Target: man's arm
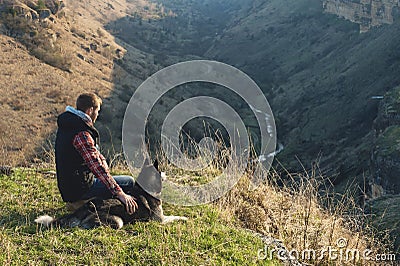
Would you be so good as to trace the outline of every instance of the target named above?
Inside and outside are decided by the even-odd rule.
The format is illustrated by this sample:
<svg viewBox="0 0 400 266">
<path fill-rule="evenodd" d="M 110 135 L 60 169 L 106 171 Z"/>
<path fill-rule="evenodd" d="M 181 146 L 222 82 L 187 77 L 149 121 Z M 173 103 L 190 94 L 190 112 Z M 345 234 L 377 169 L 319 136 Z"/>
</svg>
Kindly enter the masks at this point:
<svg viewBox="0 0 400 266">
<path fill-rule="evenodd" d="M 110 191 L 114 195 L 118 197 L 125 205 L 128 213 L 133 213 L 138 207 L 137 203 L 136 203 L 134 198 L 124 193 L 120 187 L 116 182 L 109 172 L 108 166 L 103 155 L 99 152 L 95 146 L 94 140 L 88 132 L 82 131 L 75 136 L 73 140 L 73 145 L 82 157 L 89 168 L 95 176 L 101 180 Z"/>
<path fill-rule="evenodd" d="M 109 169 L 109 167 L 106 160 L 104 156 L 99 152 L 100 159 L 104 168 Z"/>
<path fill-rule="evenodd" d="M 122 191 L 122 190 L 110 174 L 108 169 L 107 164 L 104 165 L 101 154 L 99 152 L 96 148 L 93 139 L 89 133 L 85 131 L 82 131 L 75 136 L 73 140 L 73 145 L 80 154 L 84 160 L 86 164 L 95 176 L 100 179 L 110 191 L 114 195 Z"/>
</svg>

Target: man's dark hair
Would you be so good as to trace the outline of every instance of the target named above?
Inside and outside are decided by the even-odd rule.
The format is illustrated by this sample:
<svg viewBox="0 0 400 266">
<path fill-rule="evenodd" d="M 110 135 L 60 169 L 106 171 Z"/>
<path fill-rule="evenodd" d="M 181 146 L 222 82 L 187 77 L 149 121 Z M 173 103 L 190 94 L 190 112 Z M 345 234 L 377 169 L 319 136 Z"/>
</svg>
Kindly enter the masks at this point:
<svg viewBox="0 0 400 266">
<path fill-rule="evenodd" d="M 79 95 L 76 102 L 76 108 L 81 111 L 85 112 L 88 109 L 92 107 L 96 109 L 97 108 L 101 106 L 102 102 L 101 98 L 96 95 L 97 94 L 91 93 L 84 93 L 80 95 Z"/>
</svg>

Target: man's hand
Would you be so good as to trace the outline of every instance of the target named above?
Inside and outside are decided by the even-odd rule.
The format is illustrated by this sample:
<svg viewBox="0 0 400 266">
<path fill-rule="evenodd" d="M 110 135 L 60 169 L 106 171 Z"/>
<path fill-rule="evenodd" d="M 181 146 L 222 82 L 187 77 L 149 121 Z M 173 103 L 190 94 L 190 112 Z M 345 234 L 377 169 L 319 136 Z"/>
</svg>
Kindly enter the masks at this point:
<svg viewBox="0 0 400 266">
<path fill-rule="evenodd" d="M 122 191 L 117 194 L 116 195 L 119 200 L 126 206 L 126 210 L 129 214 L 133 214 L 138 208 L 138 206 L 135 200 L 136 200 L 135 198 L 127 194 Z"/>
</svg>

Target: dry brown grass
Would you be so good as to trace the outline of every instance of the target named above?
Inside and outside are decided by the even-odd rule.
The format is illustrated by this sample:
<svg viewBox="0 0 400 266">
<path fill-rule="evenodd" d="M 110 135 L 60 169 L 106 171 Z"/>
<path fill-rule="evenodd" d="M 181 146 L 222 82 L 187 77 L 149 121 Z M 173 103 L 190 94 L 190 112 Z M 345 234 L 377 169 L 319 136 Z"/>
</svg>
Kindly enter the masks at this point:
<svg viewBox="0 0 400 266">
<path fill-rule="evenodd" d="M 143 16 L 152 16 L 156 13 L 148 0 L 122 1 L 102 1 L 86 0 L 82 1 L 65 1 L 66 6 L 53 22 L 24 21 L 19 27 L 23 30 L 14 36 L 11 30 L 0 23 L 0 87 L 0 115 L 2 119 L 0 129 L 3 153 L 7 152 L 7 156 L 0 157 L 0 165 L 29 165 L 41 150 L 42 145 L 48 141 L 50 136 L 56 129 L 56 117 L 65 110 L 66 105 L 74 105 L 76 97 L 84 91 L 91 91 L 100 95 L 103 99 L 109 98 L 109 114 L 108 122 L 114 121 L 115 113 L 124 111 L 116 110 L 116 106 L 122 106 L 121 101 L 113 96 L 115 87 L 120 83 L 136 86 L 144 79 L 154 71 L 152 60 L 146 58 L 143 53 L 131 47 L 121 47 L 112 35 L 104 29 L 105 24 L 131 14 L 135 14 Z M 42 49 L 38 46 L 27 47 L 21 38 L 33 41 L 45 41 L 47 49 Z M 127 58 L 125 65 L 130 71 L 123 69 L 114 63 L 115 59 L 119 59 L 122 55 Z M 109 124 L 110 128 L 121 125 Z M 23 28 L 27 29 L 24 34 Z"/>
<path fill-rule="evenodd" d="M 264 171 L 254 171 L 257 165 L 253 164 L 232 190 L 212 204 L 220 210 L 223 218 L 226 222 L 281 240 L 288 251 L 294 250 L 301 251 L 309 249 L 320 251 L 328 247 L 336 248 L 339 239 L 345 239 L 347 243 L 346 250 L 356 249 L 362 252 L 367 249 L 371 249 L 375 253 L 389 251 L 389 246 L 382 238 L 378 238 L 373 229 L 369 225 L 363 211 L 357 204 L 350 190 L 347 195 L 335 194 L 333 187 L 327 187 L 327 178 L 320 175 L 316 164 L 310 171 L 294 174 L 286 173 L 284 178 L 273 169 L 268 172 Z M 208 182 L 221 173 L 221 168 L 226 165 L 226 160 L 222 163 L 215 161 L 200 172 L 177 169 L 166 161 L 164 153 L 161 157 L 163 164 L 162 170 L 167 172 L 168 179 L 182 185 L 200 185 Z M 254 190 L 250 189 L 250 181 L 254 174 L 263 175 L 265 181 Z M 328 264 L 327 255 L 318 260 L 318 254 L 315 260 L 309 260 L 304 262 L 321 265 Z M 330 261 L 331 265 L 354 265 L 355 261 L 337 261 Z"/>
<path fill-rule="evenodd" d="M 281 181 L 282 177 L 272 169 L 268 174 L 264 173 L 267 177 L 267 181 L 254 190 L 250 189 L 250 176 L 244 176 L 234 189 L 215 203 L 228 220 L 237 220 L 241 226 L 269 236 L 282 240 L 287 249 L 300 251 L 308 249 L 319 251 L 328 247 L 337 247 L 337 241 L 344 238 L 347 242 L 346 250 L 356 249 L 361 252 L 369 248 L 375 253 L 384 251 L 388 252 L 389 245 L 382 238 L 378 239 L 372 229 L 366 221 L 366 216 L 356 203 L 352 194 L 344 195 L 328 194 L 325 189 L 322 193 L 321 188 L 325 179 L 314 170 L 309 173 L 292 174 L 284 179 L 291 179 L 290 185 L 278 186 L 276 181 Z M 354 265 L 355 261 L 330 261 L 335 265 Z M 313 260 L 311 264 L 328 264 L 326 255 L 323 260 Z M 279 182 L 280 184 L 289 182 Z"/>
</svg>

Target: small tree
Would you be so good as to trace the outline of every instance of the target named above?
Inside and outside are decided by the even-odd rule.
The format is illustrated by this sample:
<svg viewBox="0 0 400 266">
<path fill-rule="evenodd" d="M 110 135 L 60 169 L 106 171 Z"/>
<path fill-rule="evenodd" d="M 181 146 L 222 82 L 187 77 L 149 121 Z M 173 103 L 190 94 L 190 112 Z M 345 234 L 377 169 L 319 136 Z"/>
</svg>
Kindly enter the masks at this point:
<svg viewBox="0 0 400 266">
<path fill-rule="evenodd" d="M 46 9 L 47 8 L 44 0 L 38 0 L 37 6 L 37 10 L 44 9 Z"/>
</svg>

